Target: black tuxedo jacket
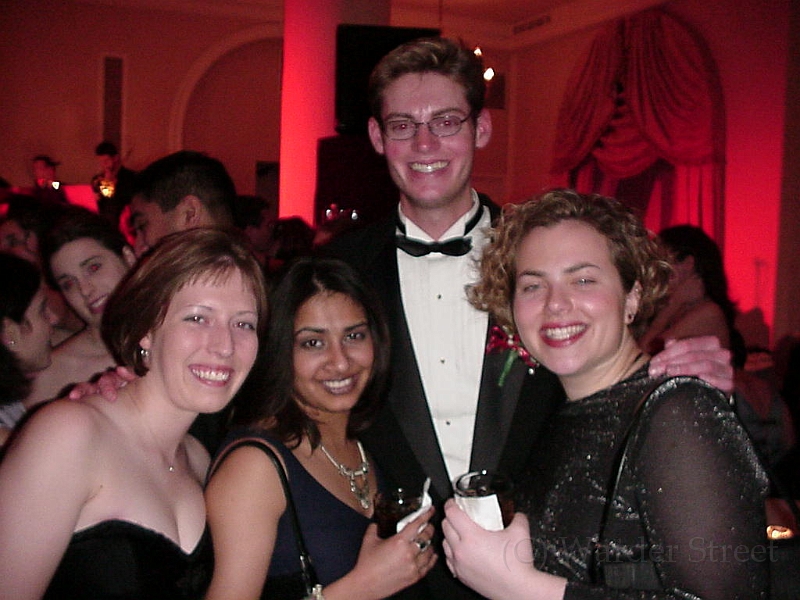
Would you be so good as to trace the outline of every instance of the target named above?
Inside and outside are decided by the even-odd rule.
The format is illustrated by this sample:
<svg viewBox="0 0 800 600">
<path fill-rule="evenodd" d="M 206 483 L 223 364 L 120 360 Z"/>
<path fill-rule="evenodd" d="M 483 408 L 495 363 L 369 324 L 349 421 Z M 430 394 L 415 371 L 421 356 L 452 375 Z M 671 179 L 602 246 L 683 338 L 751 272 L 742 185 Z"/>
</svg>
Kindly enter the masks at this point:
<svg viewBox="0 0 800 600">
<path fill-rule="evenodd" d="M 353 265 L 374 288 L 384 304 L 392 338 L 392 371 L 386 400 L 375 421 L 361 438 L 389 481 L 399 486 L 418 487 L 427 476 L 431 478 L 431 493 L 439 520 L 443 515 L 442 502 L 453 494 L 425 395 L 402 304 L 395 243 L 395 213 L 384 220 L 336 239 L 324 249 L 324 254 L 340 258 Z M 498 469 L 516 479 L 527 465 L 529 454 L 546 420 L 564 399 L 563 391 L 556 377 L 540 366 L 532 376 L 521 360 L 516 361 L 501 387 L 498 382 L 506 359 L 506 353 L 486 354 L 484 359 L 471 456 L 471 469 Z M 425 580 L 430 592 L 403 596 L 442 598 L 476 597 L 450 575 L 441 556 L 437 566 Z M 494 215 L 500 210 L 482 197 Z"/>
</svg>

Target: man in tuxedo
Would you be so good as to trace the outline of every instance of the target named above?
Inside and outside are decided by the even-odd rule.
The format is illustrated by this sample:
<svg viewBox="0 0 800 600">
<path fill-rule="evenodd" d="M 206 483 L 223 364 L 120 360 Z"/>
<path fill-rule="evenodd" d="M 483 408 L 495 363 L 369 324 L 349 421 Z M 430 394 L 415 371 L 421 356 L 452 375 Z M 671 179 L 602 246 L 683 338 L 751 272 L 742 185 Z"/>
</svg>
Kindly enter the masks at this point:
<svg viewBox="0 0 800 600">
<path fill-rule="evenodd" d="M 371 75 L 369 136 L 375 150 L 386 158 L 391 176 L 400 191 L 399 207 L 384 220 L 334 239 L 325 252 L 350 262 L 372 284 L 385 304 L 392 336 L 392 375 L 384 407 L 362 439 L 388 479 L 397 486 L 419 487 L 427 476 L 431 478 L 431 495 L 441 517 L 441 505 L 451 494 L 451 479 L 469 470 L 496 469 L 515 477 L 521 473 L 544 422 L 565 399 L 557 379 L 543 368 L 532 369 L 519 358 L 507 363 L 508 352 L 485 352 L 491 325 L 487 315 L 468 304 L 464 289 L 477 278 L 474 266 L 487 239 L 485 230 L 500 209 L 471 187 L 474 152 L 488 143 L 492 132 L 491 116 L 484 106 L 485 87 L 482 64 L 472 52 L 445 38 L 415 40 L 396 49 L 383 58 Z M 683 341 L 654 362 L 654 369 L 697 374 L 723 387 L 731 387 L 727 353 L 712 339 Z M 404 597 L 447 599 L 478 597 L 448 573 L 440 549 L 440 562 L 420 584 L 406 591 Z"/>
</svg>

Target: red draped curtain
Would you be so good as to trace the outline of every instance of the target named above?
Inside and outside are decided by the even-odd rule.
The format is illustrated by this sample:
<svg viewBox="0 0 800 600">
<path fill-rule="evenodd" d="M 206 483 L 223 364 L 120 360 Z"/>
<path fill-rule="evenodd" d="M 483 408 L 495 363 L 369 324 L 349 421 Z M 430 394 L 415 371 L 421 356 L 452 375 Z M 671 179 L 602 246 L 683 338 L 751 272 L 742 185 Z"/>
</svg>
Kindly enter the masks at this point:
<svg viewBox="0 0 800 600">
<path fill-rule="evenodd" d="M 721 244 L 723 229 L 724 127 L 720 87 L 717 72 L 701 39 L 682 22 L 660 9 L 654 9 L 612 22 L 598 33 L 585 58 L 571 75 L 558 120 L 552 172 L 554 185 L 614 196 L 640 209 L 648 226 L 655 231 L 673 224 L 688 223 L 701 226 Z"/>
</svg>

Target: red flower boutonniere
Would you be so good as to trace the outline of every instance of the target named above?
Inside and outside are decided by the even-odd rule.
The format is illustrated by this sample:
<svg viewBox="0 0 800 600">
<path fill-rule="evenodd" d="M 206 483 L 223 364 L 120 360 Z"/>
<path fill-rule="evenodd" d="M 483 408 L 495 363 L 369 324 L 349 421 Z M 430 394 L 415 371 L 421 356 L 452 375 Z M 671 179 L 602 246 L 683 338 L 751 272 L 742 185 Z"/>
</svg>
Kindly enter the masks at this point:
<svg viewBox="0 0 800 600">
<path fill-rule="evenodd" d="M 523 346 L 517 334 L 510 335 L 505 329 L 496 325 L 491 328 L 489 339 L 486 348 L 486 353 L 502 352 L 509 351 L 498 382 L 498 387 L 503 387 L 506 379 L 515 359 L 519 358 L 527 365 L 529 374 L 532 376 L 539 364 Z"/>
</svg>

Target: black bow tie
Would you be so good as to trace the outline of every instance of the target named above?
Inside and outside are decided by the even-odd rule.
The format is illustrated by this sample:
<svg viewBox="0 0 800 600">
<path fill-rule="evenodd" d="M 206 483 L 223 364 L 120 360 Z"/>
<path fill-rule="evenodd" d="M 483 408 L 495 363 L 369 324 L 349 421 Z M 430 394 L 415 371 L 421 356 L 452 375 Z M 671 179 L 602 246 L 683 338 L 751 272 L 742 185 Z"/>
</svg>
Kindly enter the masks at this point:
<svg viewBox="0 0 800 600">
<path fill-rule="evenodd" d="M 423 256 L 432 253 L 439 253 L 451 256 L 462 256 L 470 252 L 472 245 L 471 237 L 458 237 L 449 239 L 443 242 L 426 242 L 407 237 L 405 234 L 405 227 L 398 217 L 397 222 L 397 229 L 402 233 L 396 234 L 396 246 L 401 250 L 414 257 Z M 480 220 L 483 214 L 483 206 L 481 205 L 476 213 L 465 226 L 465 235 L 471 232 Z"/>
<path fill-rule="evenodd" d="M 460 237 L 451 239 L 441 243 L 437 242 L 428 243 L 421 241 L 410 239 L 403 235 L 398 234 L 396 237 L 396 246 L 408 254 L 414 257 L 423 256 L 434 252 L 452 256 L 462 256 L 468 253 L 472 248 L 471 238 Z"/>
</svg>

